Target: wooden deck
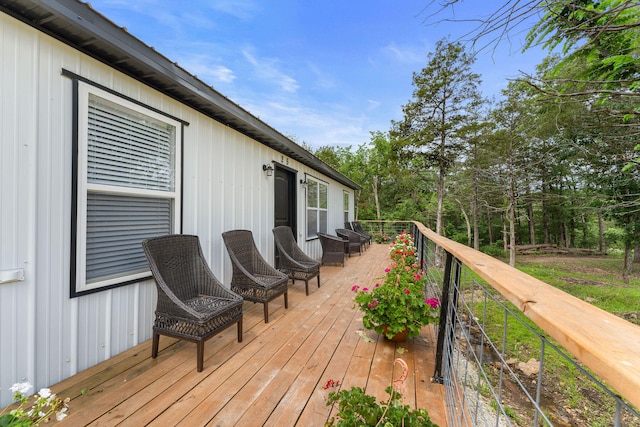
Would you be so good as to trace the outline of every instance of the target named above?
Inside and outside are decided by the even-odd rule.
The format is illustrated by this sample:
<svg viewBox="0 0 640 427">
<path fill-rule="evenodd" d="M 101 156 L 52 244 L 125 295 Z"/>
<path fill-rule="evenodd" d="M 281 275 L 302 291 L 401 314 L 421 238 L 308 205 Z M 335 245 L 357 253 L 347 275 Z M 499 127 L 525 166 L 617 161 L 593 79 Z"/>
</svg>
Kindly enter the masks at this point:
<svg viewBox="0 0 640 427">
<path fill-rule="evenodd" d="M 435 424 L 446 426 L 443 387 L 430 381 L 434 371 L 435 337 L 432 327 L 425 327 L 421 336 L 407 342 L 394 344 L 362 328 L 361 313 L 353 308 L 351 287 L 355 284 L 370 285 L 383 275 L 387 260 L 387 245 L 374 245 L 362 255 L 349 258 L 345 267 L 323 266 L 321 272 L 322 286 L 318 289 L 314 279 L 310 284 L 310 296 L 305 296 L 303 281 L 290 286 L 288 310 L 284 310 L 282 298 L 270 303 L 270 323 L 264 324 L 262 304 L 244 303 L 244 342 L 237 343 L 235 325 L 206 342 L 203 372 L 196 372 L 196 344 L 161 337 L 159 358 L 151 360 L 151 341 L 146 342 L 50 387 L 59 397 L 72 397 L 68 418 L 57 425 L 128 426 L 199 426 L 324 426 L 332 411 L 324 402 L 328 391 L 323 388 L 329 379 L 339 381 L 342 387 L 360 386 L 379 398 L 387 397 L 384 389 L 399 375 L 400 369 L 394 362 L 395 357 L 402 357 L 409 366 L 409 374 L 405 383 L 405 404 L 426 408 Z"/>
</svg>

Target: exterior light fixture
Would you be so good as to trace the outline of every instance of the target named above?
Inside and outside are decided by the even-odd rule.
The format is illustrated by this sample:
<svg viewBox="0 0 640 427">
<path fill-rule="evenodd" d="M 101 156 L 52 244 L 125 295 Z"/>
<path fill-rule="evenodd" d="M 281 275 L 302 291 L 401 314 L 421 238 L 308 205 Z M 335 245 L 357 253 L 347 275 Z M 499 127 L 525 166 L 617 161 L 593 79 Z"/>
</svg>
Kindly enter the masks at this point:
<svg viewBox="0 0 640 427">
<path fill-rule="evenodd" d="M 267 175 L 268 176 L 272 176 L 273 174 L 274 169 L 272 165 L 270 164 L 264 164 L 262 167 L 263 171 L 265 171 Z"/>
<path fill-rule="evenodd" d="M 300 182 L 301 186 L 305 188 L 307 187 L 307 182 L 305 178 L 305 180 L 301 179 Z"/>
</svg>

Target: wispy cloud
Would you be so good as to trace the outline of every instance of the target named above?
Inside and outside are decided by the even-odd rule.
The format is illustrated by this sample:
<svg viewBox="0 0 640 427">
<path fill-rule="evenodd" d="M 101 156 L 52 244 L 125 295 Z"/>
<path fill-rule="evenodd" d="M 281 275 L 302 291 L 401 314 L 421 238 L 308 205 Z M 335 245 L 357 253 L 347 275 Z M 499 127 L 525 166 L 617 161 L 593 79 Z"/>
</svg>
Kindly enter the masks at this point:
<svg viewBox="0 0 640 427">
<path fill-rule="evenodd" d="M 272 58 L 258 58 L 252 53 L 250 49 L 244 49 L 242 52 L 245 58 L 254 68 L 255 75 L 262 80 L 270 82 L 281 89 L 286 92 L 293 93 L 297 91 L 300 87 L 297 81 L 279 69 L 279 60 Z"/>
<path fill-rule="evenodd" d="M 398 63 L 407 64 L 418 64 L 425 63 L 427 54 L 429 48 L 425 45 L 399 45 L 393 42 L 391 42 L 381 49 L 382 53 L 386 58 Z"/>
<path fill-rule="evenodd" d="M 311 62 L 307 62 L 308 67 L 315 78 L 314 82 L 316 86 L 322 89 L 330 89 L 335 87 L 336 83 L 332 77 L 327 73 L 323 71 L 315 64 Z"/>
<path fill-rule="evenodd" d="M 211 3 L 210 7 L 218 11 L 228 14 L 245 21 L 252 19 L 255 14 L 260 10 L 258 3 L 250 0 L 218 0 Z"/>
</svg>

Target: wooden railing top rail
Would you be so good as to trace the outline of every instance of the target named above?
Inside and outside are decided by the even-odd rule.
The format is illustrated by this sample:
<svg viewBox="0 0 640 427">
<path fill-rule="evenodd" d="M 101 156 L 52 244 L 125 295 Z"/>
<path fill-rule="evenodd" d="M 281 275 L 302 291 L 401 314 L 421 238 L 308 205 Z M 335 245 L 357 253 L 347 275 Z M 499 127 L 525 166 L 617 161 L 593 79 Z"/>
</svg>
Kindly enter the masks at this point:
<svg viewBox="0 0 640 427">
<path fill-rule="evenodd" d="M 414 222 L 422 234 L 446 250 L 485 280 L 520 310 L 539 327 L 636 407 L 640 409 L 640 327 L 581 300 L 528 275 L 490 256 L 439 235 L 418 222 Z"/>
</svg>

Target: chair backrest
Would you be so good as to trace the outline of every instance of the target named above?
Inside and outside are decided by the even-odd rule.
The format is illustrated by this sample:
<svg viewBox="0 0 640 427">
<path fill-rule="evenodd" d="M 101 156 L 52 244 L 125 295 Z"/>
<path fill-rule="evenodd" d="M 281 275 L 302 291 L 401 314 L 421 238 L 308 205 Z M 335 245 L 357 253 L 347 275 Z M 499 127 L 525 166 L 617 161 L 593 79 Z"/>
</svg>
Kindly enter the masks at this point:
<svg viewBox="0 0 640 427">
<path fill-rule="evenodd" d="M 179 299 L 184 301 L 196 296 L 198 288 L 197 283 L 205 272 L 206 264 L 202 252 L 198 236 L 190 235 L 174 235 L 169 235 L 148 239 L 141 242 L 157 285 L 162 288 L 164 292 L 171 292 Z"/>
<path fill-rule="evenodd" d="M 351 230 L 345 229 L 335 229 L 336 233 L 338 236 L 347 238 L 351 243 L 359 243 L 360 241 L 360 237 L 358 234 Z"/>
<path fill-rule="evenodd" d="M 287 253 L 291 255 L 295 253 L 298 248 L 297 243 L 294 237 L 292 229 L 288 226 L 278 226 L 273 229 L 274 239 L 279 251 Z"/>
<path fill-rule="evenodd" d="M 353 228 L 350 222 L 346 221 L 344 223 L 344 228 L 348 230 L 353 230 Z"/>
<path fill-rule="evenodd" d="M 226 247 L 233 264 L 238 263 L 250 273 L 253 274 L 256 269 L 254 263 L 261 261 L 266 263 L 258 251 L 251 231 L 247 230 L 234 230 L 221 233 Z"/>
</svg>

